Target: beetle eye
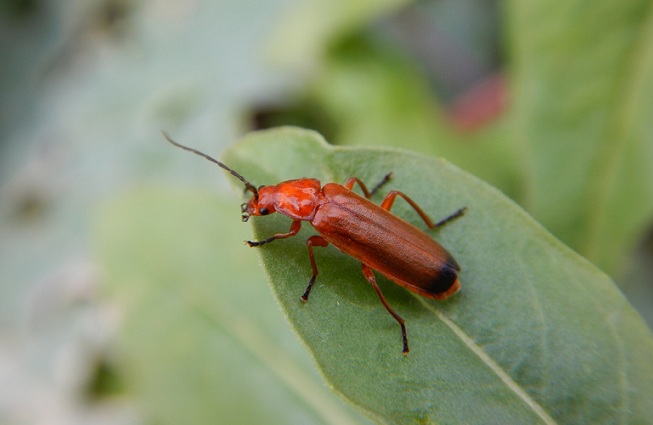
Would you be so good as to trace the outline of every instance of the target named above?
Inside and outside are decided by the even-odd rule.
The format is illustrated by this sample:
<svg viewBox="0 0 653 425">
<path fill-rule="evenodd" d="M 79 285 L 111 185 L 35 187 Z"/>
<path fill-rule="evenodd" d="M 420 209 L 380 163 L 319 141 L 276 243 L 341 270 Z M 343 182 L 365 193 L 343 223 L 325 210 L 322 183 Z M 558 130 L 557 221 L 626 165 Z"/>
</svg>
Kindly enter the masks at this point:
<svg viewBox="0 0 653 425">
<path fill-rule="evenodd" d="M 262 215 L 266 215 L 269 214 L 269 209 L 265 207 L 263 207 L 259 209 L 259 213 Z"/>
</svg>

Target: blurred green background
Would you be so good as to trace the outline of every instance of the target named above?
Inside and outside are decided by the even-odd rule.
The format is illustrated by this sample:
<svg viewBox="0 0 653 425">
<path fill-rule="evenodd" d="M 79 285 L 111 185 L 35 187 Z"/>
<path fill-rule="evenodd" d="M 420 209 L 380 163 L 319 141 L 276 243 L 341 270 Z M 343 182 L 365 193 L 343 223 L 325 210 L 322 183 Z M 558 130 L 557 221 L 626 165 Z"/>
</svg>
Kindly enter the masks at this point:
<svg viewBox="0 0 653 425">
<path fill-rule="evenodd" d="M 650 227 L 653 208 L 653 26 L 649 1 L 598 1 L 589 6 L 582 1 L 507 1 L 455 0 L 409 1 L 225 0 L 221 1 L 119 0 L 5 0 L 0 9 L 0 422 L 11 424 L 54 423 L 217 423 L 313 423 L 365 423 L 369 422 L 330 392 L 278 312 L 254 253 L 240 244 L 251 236 L 249 226 L 240 224 L 239 199 L 223 173 L 169 147 L 158 132 L 165 128 L 181 142 L 216 155 L 248 130 L 289 124 L 316 129 L 332 143 L 404 147 L 427 155 L 441 156 L 494 185 L 523 206 L 559 238 L 612 276 L 650 325 L 653 321 L 653 244 Z M 170 265 L 171 252 L 180 258 Z"/>
</svg>

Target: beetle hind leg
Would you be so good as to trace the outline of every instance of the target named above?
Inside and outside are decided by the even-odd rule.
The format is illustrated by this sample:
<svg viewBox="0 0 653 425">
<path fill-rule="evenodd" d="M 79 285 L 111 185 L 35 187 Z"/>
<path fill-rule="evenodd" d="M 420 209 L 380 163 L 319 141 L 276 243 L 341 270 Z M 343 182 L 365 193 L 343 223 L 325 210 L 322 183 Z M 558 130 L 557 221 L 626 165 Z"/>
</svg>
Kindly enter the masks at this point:
<svg viewBox="0 0 653 425">
<path fill-rule="evenodd" d="M 386 309 L 400 325 L 401 329 L 403 343 L 403 347 L 402 354 L 407 355 L 409 351 L 407 335 L 405 323 L 404 319 L 395 312 L 390 306 L 387 302 L 378 285 L 375 278 L 374 274 L 372 270 L 368 265 L 362 264 L 362 270 L 364 275 L 366 279 L 374 288 L 376 292 L 382 303 Z"/>
<path fill-rule="evenodd" d="M 430 229 L 437 229 L 454 220 L 464 215 L 467 208 L 465 207 L 461 208 L 449 216 L 442 220 L 441 220 L 434 224 L 425 212 L 408 196 L 402 192 L 394 190 L 391 190 L 386 196 L 381 204 L 382 208 L 388 211 L 390 211 L 397 196 L 402 197 L 418 214 Z"/>
<path fill-rule="evenodd" d="M 449 216 L 441 220 L 434 225 L 434 228 L 439 228 L 456 219 L 462 216 L 463 216 L 467 209 L 467 207 L 464 207 L 459 209 Z"/>
<path fill-rule="evenodd" d="M 306 243 L 308 248 L 309 256 L 311 263 L 313 274 L 306 289 L 304 293 L 301 297 L 302 302 L 307 302 L 310 292 L 318 274 L 318 272 L 313 253 L 313 246 L 327 247 L 328 243 L 323 237 L 316 235 L 309 237 Z"/>
</svg>

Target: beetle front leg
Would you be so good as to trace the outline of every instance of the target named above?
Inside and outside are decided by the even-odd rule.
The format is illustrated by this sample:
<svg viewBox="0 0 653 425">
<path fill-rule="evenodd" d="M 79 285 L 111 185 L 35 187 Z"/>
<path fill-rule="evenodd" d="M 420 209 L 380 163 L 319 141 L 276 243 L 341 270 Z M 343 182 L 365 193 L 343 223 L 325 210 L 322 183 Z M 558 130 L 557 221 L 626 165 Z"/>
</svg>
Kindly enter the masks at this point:
<svg viewBox="0 0 653 425">
<path fill-rule="evenodd" d="M 279 239 L 283 239 L 294 236 L 300 231 L 301 227 L 301 220 L 296 220 L 292 222 L 290 227 L 289 232 L 276 234 L 266 239 L 258 241 L 245 241 L 245 243 L 251 247 L 256 247 L 273 241 Z"/>
<path fill-rule="evenodd" d="M 304 294 L 301 297 L 302 302 L 307 302 L 310 292 L 318 274 L 318 272 L 313 253 L 313 246 L 327 247 L 329 243 L 322 237 L 317 235 L 314 235 L 309 238 L 306 243 L 308 248 L 313 274 L 306 289 Z"/>
<path fill-rule="evenodd" d="M 395 312 L 394 311 L 387 302 L 380 289 L 377 283 L 373 272 L 371 268 L 365 264 L 362 264 L 362 270 L 364 275 L 367 280 L 374 288 L 382 303 L 386 309 L 400 325 L 402 334 L 403 346 L 402 354 L 407 355 L 409 351 L 407 335 L 404 319 Z"/>
</svg>

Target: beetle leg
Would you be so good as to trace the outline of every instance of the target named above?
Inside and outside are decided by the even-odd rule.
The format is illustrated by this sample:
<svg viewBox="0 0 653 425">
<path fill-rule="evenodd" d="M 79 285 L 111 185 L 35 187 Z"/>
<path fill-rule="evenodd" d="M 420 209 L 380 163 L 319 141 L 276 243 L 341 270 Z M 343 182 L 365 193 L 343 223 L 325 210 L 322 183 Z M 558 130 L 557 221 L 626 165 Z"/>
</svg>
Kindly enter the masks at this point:
<svg viewBox="0 0 653 425">
<path fill-rule="evenodd" d="M 435 224 L 435 228 L 438 228 L 443 226 L 449 222 L 454 220 L 464 215 L 464 214 L 468 207 L 464 207 L 459 209 L 449 216 L 441 220 Z"/>
<path fill-rule="evenodd" d="M 311 263 L 313 274 L 304 293 L 301 297 L 302 302 L 307 302 L 310 292 L 318 274 L 318 272 L 313 253 L 313 246 L 325 247 L 329 244 L 323 237 L 316 235 L 309 237 L 306 243 L 308 248 L 309 256 Z"/>
<path fill-rule="evenodd" d="M 386 309 L 400 325 L 402 334 L 403 344 L 403 349 L 402 353 L 405 355 L 409 352 L 407 334 L 404 319 L 395 312 L 394 311 L 387 302 L 380 289 L 377 283 L 373 272 L 371 268 L 365 264 L 362 264 L 362 270 L 364 275 L 367 280 L 374 288 L 382 303 Z"/>
<path fill-rule="evenodd" d="M 394 190 L 387 194 L 381 205 L 382 208 L 388 211 L 390 210 L 397 196 L 400 196 L 405 199 L 408 204 L 417 212 L 429 228 L 433 229 L 438 228 L 463 215 L 466 209 L 466 207 L 461 208 L 451 215 L 444 219 L 434 224 L 426 214 L 412 199 L 402 192 Z"/>
<path fill-rule="evenodd" d="M 374 195 L 380 188 L 390 181 L 390 180 L 392 176 L 392 172 L 389 172 L 384 176 L 382 180 L 373 187 L 370 192 L 370 197 Z"/>
<path fill-rule="evenodd" d="M 380 206 L 385 210 L 390 211 L 396 198 L 398 195 L 405 199 L 408 204 L 419 214 L 428 227 L 432 229 L 436 227 L 431 220 L 424 212 L 412 199 L 402 192 L 395 190 L 391 190 L 386 196 Z"/>
<path fill-rule="evenodd" d="M 386 174 L 383 179 L 372 188 L 372 190 L 368 190 L 365 184 L 359 179 L 355 177 L 351 177 L 346 181 L 344 185 L 347 189 L 352 190 L 354 185 L 354 184 L 358 183 L 364 194 L 366 198 L 370 198 L 385 184 L 391 179 L 392 173 L 391 173 Z"/>
<path fill-rule="evenodd" d="M 264 244 L 269 243 L 277 239 L 283 239 L 294 236 L 298 233 L 301 227 L 301 220 L 294 220 L 291 225 L 289 232 L 276 234 L 266 239 L 258 241 L 246 241 L 245 243 L 251 247 L 260 246 Z"/>
</svg>

